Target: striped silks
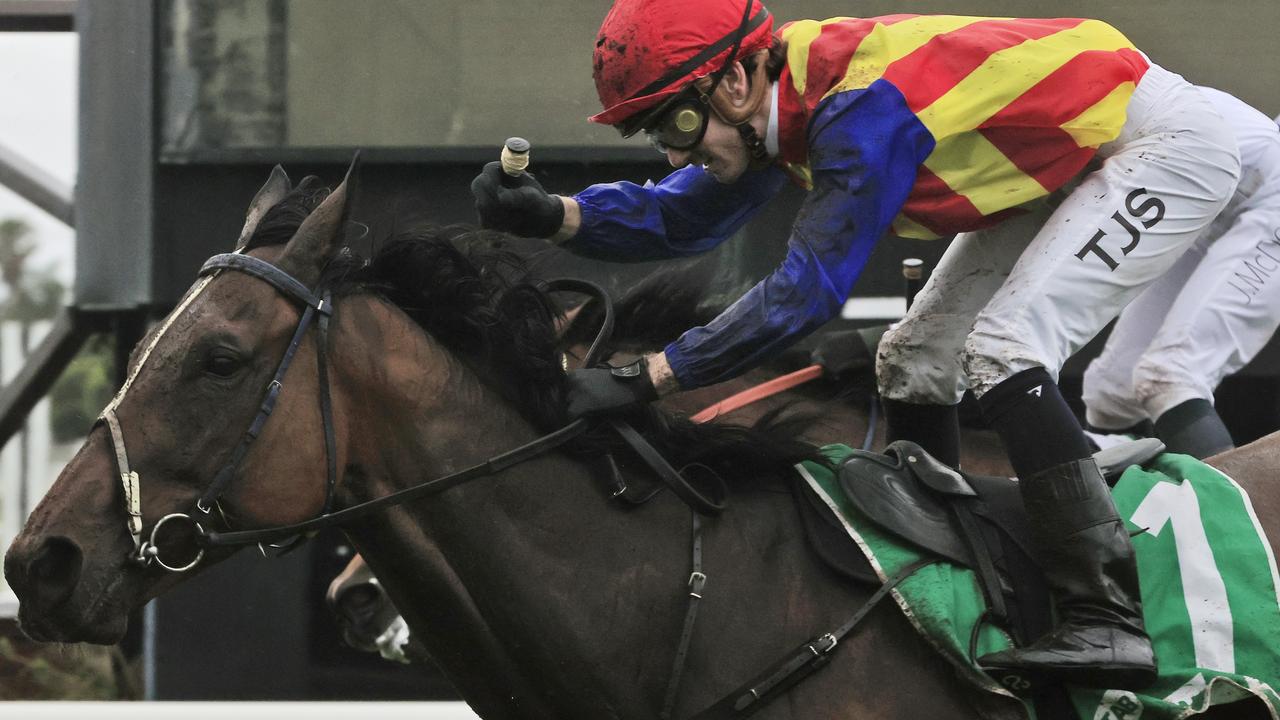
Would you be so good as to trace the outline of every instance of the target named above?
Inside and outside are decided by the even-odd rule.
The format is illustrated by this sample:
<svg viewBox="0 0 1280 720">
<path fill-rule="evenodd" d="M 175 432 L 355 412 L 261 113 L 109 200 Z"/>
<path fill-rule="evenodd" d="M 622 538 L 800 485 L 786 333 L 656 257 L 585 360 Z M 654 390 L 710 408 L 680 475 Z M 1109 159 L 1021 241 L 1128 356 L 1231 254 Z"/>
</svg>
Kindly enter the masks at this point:
<svg viewBox="0 0 1280 720">
<path fill-rule="evenodd" d="M 899 15 L 868 19 L 846 18 L 791 23 L 780 30 L 789 50 L 779 100 L 781 158 L 804 185 L 809 178 L 807 124 L 822 103 L 836 93 L 863 91 L 880 79 L 893 85 L 903 96 L 906 106 L 933 136 L 935 148 L 919 169 L 914 188 L 893 226 L 899 236 L 927 238 L 990 226 L 1018 210 L 1018 206 L 1051 193 L 1083 169 L 1100 145 L 1116 138 L 1124 124 L 1128 100 L 1148 64 L 1121 33 L 1101 21 L 1080 19 L 1026 19 Z"/>
</svg>

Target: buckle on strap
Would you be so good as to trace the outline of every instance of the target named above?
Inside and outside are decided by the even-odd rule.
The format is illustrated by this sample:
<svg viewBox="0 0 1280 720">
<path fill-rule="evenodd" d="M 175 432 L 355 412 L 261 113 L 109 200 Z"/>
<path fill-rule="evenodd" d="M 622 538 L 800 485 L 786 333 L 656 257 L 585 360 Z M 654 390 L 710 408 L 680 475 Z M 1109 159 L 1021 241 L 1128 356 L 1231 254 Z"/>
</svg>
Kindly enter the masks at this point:
<svg viewBox="0 0 1280 720">
<path fill-rule="evenodd" d="M 688 581 L 689 595 L 694 598 L 701 599 L 703 590 L 706 583 L 707 577 L 703 572 L 695 571 L 691 573 Z"/>
<path fill-rule="evenodd" d="M 817 639 L 809 645 L 809 649 L 816 657 L 820 657 L 833 651 L 839 643 L 834 634 L 828 633 Z"/>
</svg>

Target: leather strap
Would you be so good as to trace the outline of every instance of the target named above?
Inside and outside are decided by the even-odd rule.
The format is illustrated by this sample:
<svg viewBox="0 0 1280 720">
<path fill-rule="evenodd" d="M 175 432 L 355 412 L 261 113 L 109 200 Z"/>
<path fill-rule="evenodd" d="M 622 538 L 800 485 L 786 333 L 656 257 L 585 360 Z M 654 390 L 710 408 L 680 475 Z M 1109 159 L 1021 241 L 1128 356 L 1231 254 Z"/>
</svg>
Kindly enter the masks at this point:
<svg viewBox="0 0 1280 720">
<path fill-rule="evenodd" d="M 336 488 L 337 468 L 336 433 L 333 418 L 331 394 L 327 366 L 330 314 L 325 313 L 320 315 L 317 325 L 317 334 L 316 338 L 319 387 L 319 402 L 323 428 L 326 462 L 326 498 L 322 513 L 326 514 L 331 511 Z M 322 303 L 331 307 L 331 295 L 327 290 Z"/>
<path fill-rule="evenodd" d="M 1009 618 L 999 575 L 987 544 L 969 505 L 973 501 L 955 497 L 949 506 L 958 523 L 961 536 L 968 546 L 974 561 L 976 573 L 981 588 L 987 600 L 988 612 L 993 619 L 1003 625 Z"/>
<path fill-rule="evenodd" d="M 122 431 L 112 405 L 101 414 L 108 426 L 111 436 L 124 492 L 128 517 L 127 524 L 139 560 L 143 558 L 142 529 L 142 516 L 140 504 L 139 474 L 131 470 L 125 449 Z"/>
<path fill-rule="evenodd" d="M 521 446 L 463 470 L 444 476 L 344 509 L 291 525 L 254 530 L 227 532 L 208 531 L 202 537 L 202 541 L 209 546 L 241 545 L 275 541 L 337 525 L 388 507 L 441 492 L 469 480 L 490 475 L 545 453 L 583 434 L 588 427 L 587 420 L 579 419 L 560 429 Z"/>
<path fill-rule="evenodd" d="M 609 424 L 673 491 L 676 495 L 697 512 L 706 515 L 715 515 L 724 510 L 727 491 L 722 482 L 718 490 L 718 498 L 708 497 L 690 485 L 650 443 L 625 421 L 617 418 L 609 418 Z"/>
<path fill-rule="evenodd" d="M 749 715 L 828 663 L 832 652 L 891 591 L 919 570 L 938 561 L 934 558 L 926 558 L 907 566 L 891 577 L 841 626 L 804 644 L 764 672 L 695 716 L 690 720 L 728 720 Z"/>
<path fill-rule="evenodd" d="M 283 379 L 317 311 L 317 307 L 325 307 L 321 300 L 317 300 L 315 305 L 307 305 L 292 338 L 260 405 L 257 415 L 233 452 L 229 460 L 217 474 L 197 503 L 197 509 L 207 515 L 211 512 L 213 504 L 226 489 L 247 453 L 252 443 L 258 436 L 273 411 L 283 386 Z M 249 256 L 231 256 L 249 260 Z"/>
<path fill-rule="evenodd" d="M 702 570 L 702 519 L 697 513 L 693 513 L 692 518 L 693 533 L 691 573 L 688 582 L 689 603 L 686 612 L 682 630 L 674 658 L 672 671 L 660 716 L 661 720 L 670 720 L 674 707 L 687 658 L 693 632 L 707 577 Z"/>
<path fill-rule="evenodd" d="M 203 276 L 222 269 L 235 270 L 264 280 L 281 292 L 299 301 L 320 311 L 325 312 L 324 304 L 320 298 L 305 286 L 290 275 L 272 264 L 252 256 L 235 253 L 225 253 L 212 256 L 204 264 L 198 274 Z"/>
</svg>

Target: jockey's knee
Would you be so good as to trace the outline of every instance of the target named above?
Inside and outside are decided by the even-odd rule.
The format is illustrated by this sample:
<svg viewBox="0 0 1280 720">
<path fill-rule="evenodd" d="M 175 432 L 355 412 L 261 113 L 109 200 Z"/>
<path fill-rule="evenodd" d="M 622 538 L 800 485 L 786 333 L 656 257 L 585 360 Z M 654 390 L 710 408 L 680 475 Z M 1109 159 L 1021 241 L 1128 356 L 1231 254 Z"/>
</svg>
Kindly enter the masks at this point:
<svg viewBox="0 0 1280 720">
<path fill-rule="evenodd" d="M 904 346 L 904 341 L 896 326 L 892 327 L 883 335 L 875 353 L 875 371 L 880 394 L 884 397 L 892 397 L 902 393 L 908 373 L 907 368 L 911 354 Z"/>
<path fill-rule="evenodd" d="M 1023 343 L 974 331 L 967 335 L 961 355 L 961 364 L 970 389 L 976 397 L 980 397 L 1000 383 L 1022 371 L 1037 367 L 1048 367 L 1035 349 Z M 1050 374 L 1056 377 L 1056 369 L 1050 367 Z"/>
<path fill-rule="evenodd" d="M 1213 388 L 1209 380 L 1197 377 L 1165 364 L 1153 362 L 1144 359 L 1136 364 L 1133 371 L 1133 381 L 1135 398 L 1150 419 L 1157 420 L 1168 410 L 1189 400 L 1198 399 L 1213 401 Z"/>
<path fill-rule="evenodd" d="M 1091 427 L 1101 430 L 1116 430 L 1129 428 L 1147 419 L 1147 414 L 1141 402 L 1135 395 L 1131 369 L 1105 367 L 1096 359 L 1086 370 L 1082 379 L 1082 399 L 1086 412 L 1086 420 Z"/>
<path fill-rule="evenodd" d="M 885 333 L 880 342 L 876 355 L 876 377 L 881 396 L 888 399 L 917 404 L 953 405 L 960 401 L 966 386 L 954 351 L 950 352 L 919 343 L 905 324 L 899 324 Z"/>
</svg>

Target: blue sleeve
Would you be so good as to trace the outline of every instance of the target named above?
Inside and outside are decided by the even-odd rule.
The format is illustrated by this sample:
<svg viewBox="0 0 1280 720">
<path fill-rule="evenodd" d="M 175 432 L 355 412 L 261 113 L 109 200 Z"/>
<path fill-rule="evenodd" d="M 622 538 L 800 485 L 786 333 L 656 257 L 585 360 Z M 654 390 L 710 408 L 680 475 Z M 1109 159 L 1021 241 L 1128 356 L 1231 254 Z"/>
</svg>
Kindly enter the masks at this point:
<svg viewBox="0 0 1280 720">
<path fill-rule="evenodd" d="M 899 90 L 881 79 L 865 89 L 834 94 L 817 107 L 809 128 L 809 159 L 814 185 L 794 223 L 786 257 L 780 266 L 706 326 L 691 329 L 665 348 L 665 354 L 680 385 L 687 389 L 727 380 L 776 355 L 839 314 L 877 240 L 887 232 L 913 187 L 919 166 L 934 148 L 933 138 L 907 106 Z"/>
<path fill-rule="evenodd" d="M 657 184 L 620 182 L 594 185 L 574 196 L 582 212 L 581 229 L 561 246 L 573 253 L 604 260 L 632 262 L 694 255 L 711 250 L 728 238 L 781 189 L 787 180 L 784 172 L 776 167 L 747 172 L 733 184 L 721 184 L 699 166 L 688 166 L 672 173 Z"/>
</svg>

